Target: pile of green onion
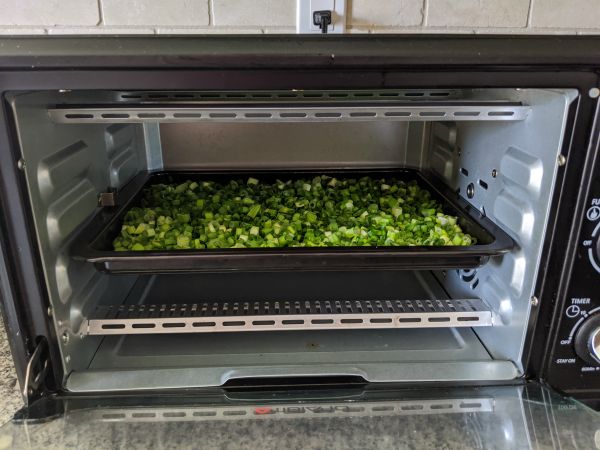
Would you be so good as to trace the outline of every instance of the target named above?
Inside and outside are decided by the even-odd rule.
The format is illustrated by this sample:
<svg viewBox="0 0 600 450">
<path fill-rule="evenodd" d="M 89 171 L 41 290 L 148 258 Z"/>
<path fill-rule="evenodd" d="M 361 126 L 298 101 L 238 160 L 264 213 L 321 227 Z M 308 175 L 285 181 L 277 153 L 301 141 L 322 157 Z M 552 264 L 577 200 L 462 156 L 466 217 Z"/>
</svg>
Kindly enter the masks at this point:
<svg viewBox="0 0 600 450">
<path fill-rule="evenodd" d="M 396 179 L 363 177 L 358 179 L 317 176 L 311 179 L 264 182 L 254 178 L 231 180 L 224 183 L 212 181 L 188 181 L 178 184 L 158 184 L 147 186 L 139 207 L 133 207 L 126 213 L 120 234 L 113 242 L 116 251 L 140 251 L 147 250 L 290 247 L 410 246 L 465 246 L 475 243 L 475 239 L 461 230 L 455 217 L 444 214 L 440 204 L 414 182 L 406 182 Z"/>
</svg>

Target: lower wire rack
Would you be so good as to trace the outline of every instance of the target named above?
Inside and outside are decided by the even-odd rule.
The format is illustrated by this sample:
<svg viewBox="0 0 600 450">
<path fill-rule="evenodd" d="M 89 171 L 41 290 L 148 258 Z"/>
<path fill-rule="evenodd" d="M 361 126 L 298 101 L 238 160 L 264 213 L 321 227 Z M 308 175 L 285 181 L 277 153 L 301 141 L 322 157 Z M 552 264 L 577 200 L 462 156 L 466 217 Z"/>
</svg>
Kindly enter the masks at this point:
<svg viewBox="0 0 600 450">
<path fill-rule="evenodd" d="M 419 328 L 493 326 L 492 311 L 481 299 L 454 299 L 448 300 L 361 300 L 294 301 L 282 301 L 229 302 L 186 304 L 99 306 L 88 320 L 84 321 L 81 334 L 93 335 L 154 334 L 179 333 L 228 332 L 297 330 Z"/>
</svg>

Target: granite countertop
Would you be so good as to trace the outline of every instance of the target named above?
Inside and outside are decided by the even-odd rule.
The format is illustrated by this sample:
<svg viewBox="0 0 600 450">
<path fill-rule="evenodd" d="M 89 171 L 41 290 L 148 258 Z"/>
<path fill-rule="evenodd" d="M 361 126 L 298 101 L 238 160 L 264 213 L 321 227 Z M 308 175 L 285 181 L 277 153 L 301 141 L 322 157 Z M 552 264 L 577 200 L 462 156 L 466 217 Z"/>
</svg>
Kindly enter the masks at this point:
<svg viewBox="0 0 600 450">
<path fill-rule="evenodd" d="M 23 404 L 13 364 L 11 352 L 9 347 L 3 322 L 0 317 L 0 398 L 2 399 L 0 403 L 0 424 L 7 422 L 12 416 Z"/>
</svg>

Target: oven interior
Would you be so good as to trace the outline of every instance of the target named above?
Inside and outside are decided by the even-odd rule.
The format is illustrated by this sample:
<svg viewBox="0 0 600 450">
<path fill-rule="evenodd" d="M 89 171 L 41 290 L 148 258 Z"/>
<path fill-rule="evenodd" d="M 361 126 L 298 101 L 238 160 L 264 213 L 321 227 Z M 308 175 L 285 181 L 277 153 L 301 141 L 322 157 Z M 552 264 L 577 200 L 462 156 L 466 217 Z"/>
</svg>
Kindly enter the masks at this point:
<svg viewBox="0 0 600 450">
<path fill-rule="evenodd" d="M 573 90 L 533 89 L 436 89 L 430 90 L 219 92 L 153 92 L 59 91 L 15 92 L 8 96 L 13 111 L 42 264 L 64 368 L 64 388 L 76 392 L 197 387 L 219 385 L 245 378 L 359 376 L 370 382 L 409 382 L 420 381 L 483 382 L 514 379 L 524 374 L 521 357 L 560 158 L 569 107 L 578 94 Z M 312 270 L 267 272 L 177 273 L 114 274 L 100 271 L 94 264 L 74 257 L 72 249 L 81 228 L 98 216 L 100 194 L 120 191 L 131 179 L 143 171 L 263 170 L 414 168 L 435 176 L 510 235 L 515 244 L 512 250 L 477 267 L 443 270 L 379 270 L 341 271 Z M 490 322 L 480 326 L 448 326 L 441 322 L 424 323 L 402 328 L 382 328 L 365 323 L 345 327 L 340 323 L 315 329 L 256 328 L 193 333 L 140 331 L 136 333 L 89 333 L 89 320 L 99 308 L 157 305 L 168 312 L 171 305 L 226 305 L 276 302 L 305 305 L 328 301 L 343 308 L 346 301 L 428 301 L 480 298 L 490 315 Z"/>
</svg>

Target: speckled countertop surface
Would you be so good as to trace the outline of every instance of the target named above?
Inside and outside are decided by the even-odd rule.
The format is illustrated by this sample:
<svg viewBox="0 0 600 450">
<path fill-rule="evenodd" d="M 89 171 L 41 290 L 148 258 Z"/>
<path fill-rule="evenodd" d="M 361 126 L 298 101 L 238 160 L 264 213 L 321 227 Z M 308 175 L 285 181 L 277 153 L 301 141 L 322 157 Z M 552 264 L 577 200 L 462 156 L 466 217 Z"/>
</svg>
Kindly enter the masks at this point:
<svg viewBox="0 0 600 450">
<path fill-rule="evenodd" d="M 18 384 L 7 339 L 3 322 L 0 317 L 0 424 L 4 423 L 10 419 L 16 410 L 22 406 L 22 402 Z"/>
</svg>

